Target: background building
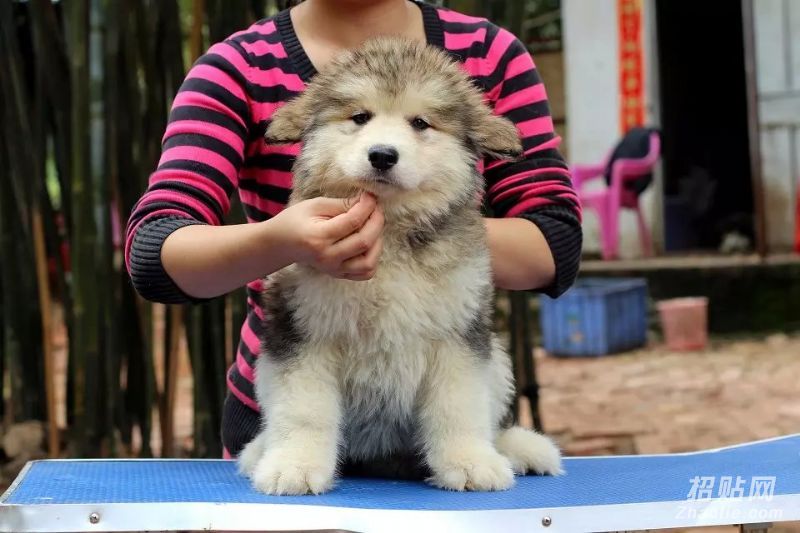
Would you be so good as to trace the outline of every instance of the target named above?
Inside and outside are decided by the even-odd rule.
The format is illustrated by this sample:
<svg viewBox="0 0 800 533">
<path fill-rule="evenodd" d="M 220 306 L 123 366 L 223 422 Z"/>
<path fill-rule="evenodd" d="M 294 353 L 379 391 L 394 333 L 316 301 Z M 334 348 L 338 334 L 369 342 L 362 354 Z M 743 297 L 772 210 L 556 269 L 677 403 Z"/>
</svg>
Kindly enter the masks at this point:
<svg viewBox="0 0 800 533">
<path fill-rule="evenodd" d="M 565 147 L 571 163 L 594 162 L 602 159 L 624 131 L 628 121 L 660 127 L 663 135 L 663 161 L 654 184 L 643 194 L 644 205 L 658 251 L 671 253 L 716 252 L 731 235 L 747 237 L 748 250 L 770 255 L 791 251 L 794 243 L 799 156 L 800 91 L 800 3 L 790 0 L 751 0 L 723 2 L 696 2 L 689 0 L 561 0 L 564 57 L 563 68 L 566 127 Z M 630 257 L 640 253 L 634 216 L 623 217 L 621 256 Z M 594 216 L 586 216 L 586 252 L 597 252 L 599 248 Z M 551 93 L 558 90 L 561 73 L 552 75 Z M 549 84 L 547 68 L 542 68 L 545 79 Z"/>
</svg>

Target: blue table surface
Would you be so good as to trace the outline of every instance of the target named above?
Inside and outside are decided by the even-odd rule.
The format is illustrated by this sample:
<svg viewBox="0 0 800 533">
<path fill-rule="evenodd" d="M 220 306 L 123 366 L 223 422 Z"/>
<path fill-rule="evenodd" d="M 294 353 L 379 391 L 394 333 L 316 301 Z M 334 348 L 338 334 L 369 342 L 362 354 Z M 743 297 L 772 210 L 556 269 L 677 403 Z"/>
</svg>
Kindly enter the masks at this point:
<svg viewBox="0 0 800 533">
<path fill-rule="evenodd" d="M 15 489 L 6 494 L 5 504 L 143 503 L 166 502 L 253 503 L 295 504 L 355 508 L 420 510 L 502 510 L 671 501 L 685 501 L 690 495 L 695 477 L 714 477 L 712 495 L 716 497 L 724 476 L 731 476 L 735 487 L 737 477 L 744 480 L 740 486 L 746 498 L 756 477 L 774 478 L 774 495 L 800 494 L 800 435 L 720 450 L 680 455 L 611 457 L 605 458 L 565 458 L 566 475 L 556 477 L 526 476 L 517 478 L 517 485 L 507 492 L 457 493 L 432 488 L 422 483 L 381 480 L 341 479 L 330 493 L 318 496 L 267 496 L 254 491 L 246 478 L 239 475 L 233 461 L 211 460 L 152 460 L 48 461 L 35 462 Z"/>
</svg>

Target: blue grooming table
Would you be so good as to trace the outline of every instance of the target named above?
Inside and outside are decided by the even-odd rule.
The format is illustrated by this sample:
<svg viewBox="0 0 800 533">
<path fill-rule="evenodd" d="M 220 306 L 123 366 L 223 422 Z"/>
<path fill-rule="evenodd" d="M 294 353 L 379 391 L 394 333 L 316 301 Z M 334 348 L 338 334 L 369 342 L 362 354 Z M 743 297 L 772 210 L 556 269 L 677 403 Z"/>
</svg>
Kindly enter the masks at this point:
<svg viewBox="0 0 800 533">
<path fill-rule="evenodd" d="M 758 524 L 800 520 L 800 434 L 698 453 L 640 456 L 565 458 L 566 475 L 558 477 L 524 476 L 509 491 L 489 493 L 453 493 L 412 482 L 348 479 L 340 480 L 332 492 L 319 496 L 271 497 L 253 491 L 246 479 L 237 474 L 234 462 L 222 460 L 51 460 L 30 462 L 0 500 L 0 532 L 171 531 L 286 531 L 341 530 L 358 532 L 403 533 L 569 531 L 619 531 L 721 525 Z"/>
</svg>

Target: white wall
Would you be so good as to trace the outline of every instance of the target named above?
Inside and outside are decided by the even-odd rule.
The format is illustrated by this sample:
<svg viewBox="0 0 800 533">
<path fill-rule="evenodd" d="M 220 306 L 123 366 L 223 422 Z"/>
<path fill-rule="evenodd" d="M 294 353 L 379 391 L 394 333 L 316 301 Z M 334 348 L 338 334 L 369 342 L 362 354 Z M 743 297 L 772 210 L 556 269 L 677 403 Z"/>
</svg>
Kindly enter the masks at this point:
<svg viewBox="0 0 800 533">
<path fill-rule="evenodd" d="M 800 175 L 800 3 L 796 0 L 755 0 L 754 5 L 755 45 L 761 138 L 762 165 L 767 241 L 769 252 L 791 251 L 794 239 L 795 205 Z"/>
<path fill-rule="evenodd" d="M 567 141 L 570 153 L 575 160 L 594 161 L 602 157 L 608 149 L 609 140 L 617 137 L 619 131 L 618 70 L 617 0 L 563 0 L 562 5 L 567 115 L 570 132 Z"/>
<path fill-rule="evenodd" d="M 620 138 L 620 126 L 618 30 L 617 0 L 562 0 L 566 104 L 568 128 L 566 141 L 571 164 L 599 162 Z M 640 255 L 639 236 L 633 213 L 624 213 L 621 222 L 621 258 Z M 649 41 L 652 35 L 647 6 L 649 2 L 645 2 L 644 32 L 645 50 L 645 80 L 648 97 L 648 119 L 653 121 L 652 93 L 654 86 L 651 75 L 653 54 Z M 641 198 L 651 230 L 660 228 L 660 186 L 654 183 Z M 585 238 L 584 250 L 599 253 L 599 231 L 594 213 L 586 211 L 584 225 Z"/>
</svg>

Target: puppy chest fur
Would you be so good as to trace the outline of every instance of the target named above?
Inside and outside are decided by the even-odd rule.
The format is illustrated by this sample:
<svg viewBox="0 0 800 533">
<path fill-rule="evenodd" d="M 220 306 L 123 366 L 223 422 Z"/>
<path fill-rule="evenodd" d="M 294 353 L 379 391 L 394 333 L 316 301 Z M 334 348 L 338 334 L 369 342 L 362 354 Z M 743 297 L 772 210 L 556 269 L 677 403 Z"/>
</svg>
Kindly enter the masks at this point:
<svg viewBox="0 0 800 533">
<path fill-rule="evenodd" d="M 278 273 L 270 280 L 264 296 L 265 316 L 265 333 L 262 356 L 270 359 L 272 373 L 291 366 L 297 358 L 332 357 L 343 405 L 341 447 L 349 459 L 358 460 L 412 453 L 419 448 L 415 412 L 422 399 L 420 389 L 431 365 L 444 343 L 457 343 L 470 353 L 475 365 L 486 365 L 490 350 L 491 288 L 488 283 L 489 256 L 481 237 L 478 216 L 470 211 L 447 223 L 452 226 L 446 234 L 423 235 L 424 231 L 410 231 L 394 228 L 387 229 L 387 240 L 376 276 L 366 283 L 339 280 L 304 267 L 295 266 Z"/>
</svg>

